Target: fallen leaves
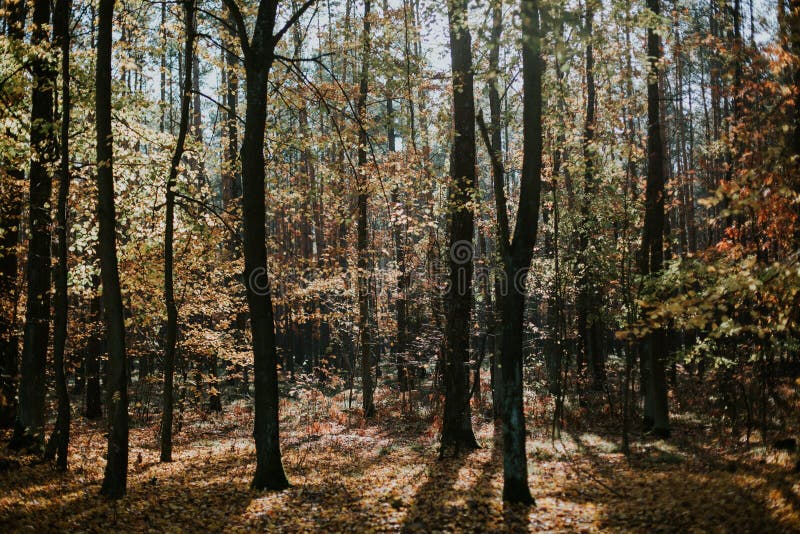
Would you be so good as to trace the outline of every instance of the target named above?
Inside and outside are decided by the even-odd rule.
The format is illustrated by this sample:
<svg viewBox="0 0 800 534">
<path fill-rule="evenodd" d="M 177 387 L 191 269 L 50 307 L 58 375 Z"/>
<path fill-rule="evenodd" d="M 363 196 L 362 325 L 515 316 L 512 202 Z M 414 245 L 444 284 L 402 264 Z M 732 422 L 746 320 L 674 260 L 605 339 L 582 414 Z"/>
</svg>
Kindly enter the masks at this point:
<svg viewBox="0 0 800 534">
<path fill-rule="evenodd" d="M 504 531 L 597 532 L 719 531 L 731 527 L 741 531 L 792 532 L 800 526 L 798 485 L 785 476 L 789 455 L 776 456 L 763 464 L 756 457 L 739 459 L 736 473 L 727 472 L 724 461 L 710 466 L 701 454 L 680 445 L 657 442 L 638 447 L 629 464 L 613 445 L 613 439 L 587 434 L 552 445 L 534 432 L 529 444 L 530 484 L 538 503 L 535 508 L 513 507 L 502 503 L 502 452 L 494 441 L 492 425 L 475 424 L 483 448 L 467 455 L 439 460 L 436 439 L 420 432 L 420 420 L 409 416 L 380 418 L 372 425 L 350 427 L 332 421 L 317 429 L 326 432 L 306 435 L 308 425 L 297 419 L 285 418 L 283 437 L 284 463 L 293 486 L 278 493 L 250 491 L 249 484 L 254 468 L 254 451 L 246 424 L 232 429 L 223 418 L 187 418 L 186 430 L 177 436 L 174 462 L 158 463 L 157 435 L 151 427 L 132 429 L 128 495 L 115 506 L 97 495 L 105 459 L 101 427 L 77 419 L 69 473 L 61 474 L 29 457 L 17 458 L 18 468 L 0 473 L 0 522 L 4 530 L 166 532 L 190 531 L 233 532 L 267 531 L 274 532 L 481 532 Z"/>
</svg>

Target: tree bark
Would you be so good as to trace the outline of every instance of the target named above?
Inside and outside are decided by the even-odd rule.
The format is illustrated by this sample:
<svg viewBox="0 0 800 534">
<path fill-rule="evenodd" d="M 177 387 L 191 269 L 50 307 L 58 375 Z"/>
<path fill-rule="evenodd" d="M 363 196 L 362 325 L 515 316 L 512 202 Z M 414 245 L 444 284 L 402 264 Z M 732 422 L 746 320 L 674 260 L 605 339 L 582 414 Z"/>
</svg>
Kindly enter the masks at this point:
<svg viewBox="0 0 800 534">
<path fill-rule="evenodd" d="M 447 300 L 445 363 L 445 402 L 441 441 L 441 455 L 450 447 L 457 452 L 479 448 L 472 428 L 469 398 L 469 353 L 472 299 L 474 217 L 470 204 L 476 197 L 475 113 L 471 45 L 471 36 L 467 25 L 468 5 L 467 0 L 448 0 L 448 14 L 452 69 L 453 117 L 454 132 L 450 160 L 450 182 L 448 196 L 448 211 L 450 242 L 449 252 L 450 284 Z"/>
<path fill-rule="evenodd" d="M 523 123 L 523 158 L 516 223 L 512 240 L 510 233 L 504 186 L 504 171 L 500 155 L 491 146 L 487 130 L 480 119 L 482 133 L 492 160 L 497 222 L 498 246 L 507 288 L 500 298 L 503 316 L 500 373 L 503 386 L 502 426 L 503 434 L 504 482 L 503 497 L 505 501 L 527 504 L 535 503 L 528 486 L 523 393 L 523 350 L 525 303 L 527 294 L 525 282 L 533 255 L 533 249 L 537 238 L 541 184 L 543 138 L 542 131 L 542 80 L 544 64 L 541 54 L 541 35 L 538 1 L 528 0 L 522 3 Z"/>
<path fill-rule="evenodd" d="M 58 171 L 59 186 L 56 215 L 57 257 L 58 262 L 55 272 L 55 305 L 53 355 L 55 371 L 55 383 L 58 403 L 57 420 L 48 445 L 48 458 L 56 457 L 57 468 L 66 472 L 68 450 L 70 435 L 70 402 L 66 381 L 64 355 L 67 337 L 68 315 L 68 264 L 67 260 L 68 216 L 68 201 L 70 182 L 70 157 L 69 136 L 71 103 L 69 63 L 70 59 L 70 27 L 71 0 L 57 0 L 54 13 L 54 39 L 61 48 L 61 83 L 62 91 L 60 137 L 60 163 Z"/>
<path fill-rule="evenodd" d="M 278 381 L 273 304 L 269 285 L 266 246 L 265 173 L 264 151 L 267 102 L 268 76 L 275 58 L 274 49 L 286 28 L 274 34 L 278 6 L 276 0 L 261 0 L 254 26 L 252 38 L 248 39 L 242 14 L 234 0 L 224 0 L 235 21 L 244 56 L 246 85 L 246 108 L 244 136 L 241 152 L 243 192 L 244 253 L 245 267 L 244 277 L 250 315 L 254 358 L 255 412 L 256 471 L 251 486 L 256 489 L 283 489 L 289 486 L 282 464 L 279 440 L 278 393 Z M 305 3 L 289 22 L 294 22 L 311 3 Z"/>
<path fill-rule="evenodd" d="M 501 115 L 501 99 L 499 89 L 499 63 L 500 41 L 503 25 L 502 9 L 503 5 L 502 0 L 494 0 L 492 4 L 492 23 L 489 46 L 489 70 L 492 74 L 489 84 L 488 96 L 490 111 L 490 143 L 486 150 L 493 152 L 495 161 L 491 167 L 493 190 L 494 195 L 498 194 L 495 188 L 498 183 L 502 187 L 504 171 L 502 165 L 503 155 Z M 495 422 L 501 420 L 502 405 L 503 399 L 500 361 L 501 357 L 502 317 L 500 287 L 496 280 L 494 289 L 495 295 L 495 309 L 491 319 L 493 323 L 491 328 L 494 335 L 493 352 L 490 363 L 491 367 L 493 412 Z M 498 258 L 495 250 L 495 256 L 492 260 L 492 264 L 496 266 Z M 507 218 L 507 213 L 502 213 L 497 216 Z M 502 189 L 500 193 L 504 195 Z"/>
<path fill-rule="evenodd" d="M 114 0 L 99 0 L 96 71 L 96 109 L 99 246 L 104 305 L 106 316 L 106 338 L 109 355 L 107 364 L 106 397 L 109 424 L 107 460 L 101 494 L 113 499 L 118 499 L 125 495 L 127 482 L 128 431 L 127 366 L 125 346 L 124 311 L 122 301 L 116 247 L 116 219 L 113 165 L 112 109 L 111 90 L 112 33 Z"/>
<path fill-rule="evenodd" d="M 12 428 L 16 419 L 19 346 L 16 311 L 19 292 L 17 281 L 18 261 L 17 245 L 19 241 L 22 218 L 23 194 L 21 184 L 25 177 L 23 169 L 8 161 L 2 162 L 9 180 L 3 184 L 5 203 L 0 208 L 0 229 L 2 229 L 0 240 L 0 295 L 5 295 L 8 300 L 0 313 L 0 428 Z M 16 2 L 6 5 L 6 33 L 11 43 L 22 43 L 25 35 L 24 29 L 27 10 L 27 2 Z M 13 137 L 13 132 L 5 131 L 9 137 Z"/>
<path fill-rule="evenodd" d="M 659 103 L 659 62 L 661 57 L 660 38 L 653 28 L 647 28 L 647 49 L 649 61 L 647 85 L 648 99 L 648 125 L 647 146 L 648 160 L 645 199 L 645 218 L 642 242 L 641 264 L 640 269 L 643 276 L 656 276 L 662 269 L 664 256 L 665 190 L 664 163 L 665 159 Z M 666 332 L 662 327 L 650 333 L 644 345 L 648 366 L 646 375 L 648 383 L 646 394 L 650 396 L 650 405 L 652 412 L 652 434 L 667 438 L 670 432 L 669 425 L 665 365 L 667 345 Z M 647 7 L 656 14 L 660 13 L 659 0 L 647 0 Z M 649 421 L 644 421 L 647 427 Z"/>
<path fill-rule="evenodd" d="M 585 19 L 585 36 L 587 40 L 585 52 L 586 86 L 586 109 L 583 142 L 584 172 L 584 192 L 581 204 L 581 225 L 578 233 L 579 255 L 582 265 L 582 271 L 579 275 L 578 318 L 578 327 L 583 358 L 590 368 L 592 379 L 592 389 L 601 392 L 605 384 L 605 356 L 603 352 L 602 327 L 596 284 L 595 259 L 589 254 L 590 242 L 596 219 L 592 211 L 591 202 L 596 193 L 595 178 L 595 153 L 594 142 L 596 123 L 596 90 L 594 72 L 594 49 L 593 44 L 594 0 L 588 0 L 586 4 Z"/>
<path fill-rule="evenodd" d="M 17 414 L 11 448 L 42 447 L 44 443 L 45 375 L 50 327 L 51 249 L 51 219 L 50 206 L 52 187 L 51 165 L 56 156 L 53 104 L 57 72 L 52 62 L 48 57 L 37 54 L 31 60 L 32 81 L 30 143 L 34 155 L 31 160 L 29 180 L 30 184 L 29 217 L 30 238 L 26 272 L 27 284 L 27 304 L 23 342 Z M 30 44 L 45 47 L 49 44 L 50 0 L 37 0 L 34 4 Z"/>
<path fill-rule="evenodd" d="M 100 281 L 96 274 L 92 278 L 94 291 L 89 304 L 89 321 L 90 319 L 89 337 L 85 351 L 84 370 L 86 383 L 84 416 L 88 419 L 95 420 L 102 417 L 102 397 L 100 379 L 100 359 L 105 351 L 104 347 L 105 343 L 100 331 L 103 327 L 102 306 L 100 291 Z M 99 247 L 96 252 L 99 257 Z"/>
<path fill-rule="evenodd" d="M 357 202 L 358 211 L 357 232 L 357 268 L 358 272 L 359 342 L 360 352 L 364 418 L 370 418 L 375 414 L 372 379 L 369 322 L 369 293 L 368 276 L 369 264 L 367 247 L 368 243 L 368 213 L 367 215 L 369 188 L 366 169 L 367 157 L 366 107 L 368 94 L 368 82 L 370 51 L 370 0 L 364 0 L 361 67 L 358 103 L 358 116 L 359 144 L 357 152 L 358 162 L 358 184 L 359 190 Z"/>
<path fill-rule="evenodd" d="M 163 405 L 161 425 L 161 441 L 160 462 L 172 462 L 172 428 L 174 397 L 173 387 L 178 329 L 178 313 L 174 293 L 174 214 L 177 176 L 183 153 L 189 125 L 189 116 L 193 83 L 193 74 L 195 69 L 186 68 L 181 88 L 181 104 L 179 122 L 179 131 L 166 185 L 166 209 L 164 255 L 164 291 L 167 319 L 165 338 Z M 184 46 L 184 64 L 193 65 L 194 47 L 196 32 L 195 5 L 194 0 L 183 0 L 186 39 Z"/>
</svg>

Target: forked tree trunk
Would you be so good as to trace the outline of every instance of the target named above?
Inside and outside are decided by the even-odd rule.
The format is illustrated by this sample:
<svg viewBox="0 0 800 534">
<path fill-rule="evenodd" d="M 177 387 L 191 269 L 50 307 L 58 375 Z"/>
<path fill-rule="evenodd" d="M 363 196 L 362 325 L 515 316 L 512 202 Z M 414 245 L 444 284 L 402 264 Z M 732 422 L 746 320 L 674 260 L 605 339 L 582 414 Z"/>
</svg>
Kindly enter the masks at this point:
<svg viewBox="0 0 800 534">
<path fill-rule="evenodd" d="M 526 279 L 532 258 L 537 235 L 541 189 L 542 153 L 542 79 L 544 64 L 541 54 L 541 36 L 538 1 L 530 0 L 522 3 L 523 121 L 523 157 L 517 216 L 512 240 L 510 232 L 504 183 L 505 174 L 501 157 L 493 148 L 486 126 L 480 117 L 481 132 L 492 161 L 497 221 L 497 239 L 507 290 L 500 295 L 503 323 L 500 375 L 503 384 L 502 403 L 504 478 L 503 500 L 526 504 L 534 504 L 528 485 L 525 446 L 526 436 L 523 391 L 523 350 L 525 303 L 527 294 Z"/>
<path fill-rule="evenodd" d="M 265 172 L 264 153 L 268 79 L 275 57 L 275 47 L 285 32 L 312 3 L 304 3 L 279 33 L 274 32 L 278 6 L 276 0 L 261 0 L 253 29 L 252 38 L 248 39 L 244 18 L 235 0 L 224 0 L 235 24 L 244 55 L 246 86 L 246 108 L 244 136 L 241 152 L 244 237 L 243 244 L 245 265 L 244 278 L 250 315 L 254 359 L 255 411 L 254 434 L 256 446 L 256 470 L 251 486 L 256 489 L 283 489 L 289 486 L 282 464 L 279 437 L 277 357 L 273 306 L 268 276 L 266 247 Z"/>
</svg>

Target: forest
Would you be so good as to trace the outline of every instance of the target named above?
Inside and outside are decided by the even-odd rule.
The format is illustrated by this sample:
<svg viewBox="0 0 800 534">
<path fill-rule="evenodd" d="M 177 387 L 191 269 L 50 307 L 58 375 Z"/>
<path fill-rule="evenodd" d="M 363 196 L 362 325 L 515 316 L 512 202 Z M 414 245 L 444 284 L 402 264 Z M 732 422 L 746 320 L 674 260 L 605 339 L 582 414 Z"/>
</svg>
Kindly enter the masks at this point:
<svg viewBox="0 0 800 534">
<path fill-rule="evenodd" d="M 795 532 L 800 531 L 800 38 L 800 0 L 4 0 L 0 0 L 0 531 L 157 532 Z"/>
</svg>

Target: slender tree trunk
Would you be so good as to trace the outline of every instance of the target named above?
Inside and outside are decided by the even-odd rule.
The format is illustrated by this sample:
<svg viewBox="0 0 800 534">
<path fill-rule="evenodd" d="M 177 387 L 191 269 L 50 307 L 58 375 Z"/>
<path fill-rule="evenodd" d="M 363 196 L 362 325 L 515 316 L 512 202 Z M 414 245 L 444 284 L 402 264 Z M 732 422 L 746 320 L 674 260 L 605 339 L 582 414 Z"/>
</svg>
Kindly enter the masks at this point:
<svg viewBox="0 0 800 534">
<path fill-rule="evenodd" d="M 192 126 L 192 135 L 199 146 L 203 147 L 203 134 L 202 99 L 200 93 L 200 64 L 198 55 L 194 54 L 191 63 L 185 63 L 191 66 L 192 74 L 192 84 L 191 88 L 192 94 L 191 114 Z M 197 191 L 201 191 L 206 181 L 204 161 L 201 154 L 194 154 L 192 160 L 192 165 L 197 174 Z"/>
<path fill-rule="evenodd" d="M 68 212 L 68 201 L 70 182 L 70 157 L 69 136 L 71 103 L 69 63 L 70 59 L 70 28 L 71 0 L 57 0 L 54 13 L 54 40 L 58 42 L 61 52 L 61 83 L 62 91 L 60 137 L 60 163 L 58 171 L 59 185 L 56 216 L 57 256 L 58 263 L 55 271 L 55 309 L 53 346 L 55 374 L 55 382 L 58 404 L 57 421 L 49 442 L 47 454 L 50 458 L 57 455 L 57 467 L 61 470 L 67 470 L 67 459 L 70 434 L 70 403 L 66 380 L 64 356 L 67 337 L 68 313 L 68 264 L 67 260 Z"/>
<path fill-rule="evenodd" d="M 587 42 L 585 53 L 586 83 L 586 110 L 583 142 L 584 172 L 584 193 L 581 205 L 581 216 L 582 222 L 578 235 L 579 255 L 582 259 L 583 271 L 579 274 L 578 319 L 578 327 L 581 340 L 583 359 L 590 367 L 593 389 L 601 392 L 605 383 L 605 356 L 603 352 L 602 328 L 596 284 L 595 261 L 589 254 L 591 237 L 596 217 L 592 212 L 591 202 L 596 193 L 594 170 L 595 166 L 595 153 L 594 142 L 596 123 L 596 92 L 594 72 L 593 26 L 595 5 L 593 0 L 588 0 L 586 4 L 585 21 L 585 30 Z"/>
<path fill-rule="evenodd" d="M 371 0 L 364 0 L 364 14 L 363 21 L 361 69 L 359 88 L 358 111 L 359 144 L 357 153 L 358 159 L 358 178 L 359 190 L 357 202 L 358 210 L 357 234 L 358 270 L 359 342 L 360 352 L 364 418 L 370 418 L 375 414 L 373 391 L 369 327 L 369 298 L 368 275 L 369 264 L 367 247 L 368 243 L 368 213 L 367 215 L 369 188 L 366 169 L 367 159 L 366 107 L 368 92 L 368 80 L 371 42 L 370 15 Z"/>
<path fill-rule="evenodd" d="M 392 221 L 392 236 L 395 249 L 395 261 L 398 272 L 396 289 L 397 293 L 395 300 L 395 312 L 397 327 L 396 339 L 392 347 L 392 352 L 395 357 L 395 363 L 399 364 L 401 359 L 406 361 L 408 327 L 407 310 L 407 294 L 408 278 L 406 272 L 405 238 L 406 234 L 406 226 L 404 222 L 395 216 Z M 391 80 L 386 81 L 386 113 L 387 147 L 390 157 L 396 152 L 396 144 L 394 87 Z M 408 32 L 407 7 L 404 0 L 404 54 L 405 76 L 407 95 L 410 94 L 410 79 L 408 49 Z M 405 207 L 401 198 L 401 193 L 399 184 L 392 189 L 391 201 L 396 212 L 404 212 Z M 391 53 L 390 44 L 387 40 L 385 54 L 386 60 L 391 60 Z M 409 121 L 413 122 L 413 102 L 409 102 Z M 384 0 L 384 16 L 388 16 L 389 9 L 388 1 Z"/>
<path fill-rule="evenodd" d="M 177 179 L 189 126 L 189 116 L 193 83 L 192 79 L 194 69 L 184 69 L 184 79 L 181 86 L 181 104 L 179 122 L 179 130 L 175 148 L 171 162 L 166 188 L 166 210 L 164 256 L 164 292 L 167 316 L 164 363 L 163 407 L 161 425 L 161 447 L 160 462 L 172 462 L 172 428 L 174 396 L 173 387 L 178 329 L 178 313 L 174 293 L 174 214 Z M 184 64 L 189 65 L 193 64 L 196 19 L 194 0 L 183 0 L 184 22 L 186 37 L 184 51 Z"/>
<path fill-rule="evenodd" d="M 502 0 L 494 0 L 492 4 L 492 23 L 489 47 L 489 67 L 492 77 L 489 82 L 490 131 L 491 135 L 490 145 L 487 149 L 493 151 L 498 161 L 502 162 L 503 156 L 501 112 L 501 101 L 499 89 L 499 78 L 500 66 L 499 62 L 500 40 L 502 33 L 503 21 L 502 12 L 503 4 Z M 493 414 L 496 422 L 501 419 L 503 393 L 502 386 L 500 362 L 501 358 L 502 319 L 501 297 L 497 281 L 494 288 L 495 292 L 495 308 L 492 319 L 493 323 L 492 327 L 495 337 L 491 362 Z M 502 166 L 494 164 L 491 170 L 493 184 L 502 184 L 504 179 Z M 497 265 L 499 258 L 492 258 L 492 265 Z M 493 189 L 495 196 L 497 191 Z"/>
<path fill-rule="evenodd" d="M 648 28 L 647 37 L 647 48 L 649 60 L 649 67 L 647 83 L 648 97 L 648 130 L 647 143 L 648 163 L 645 199 L 645 217 L 640 270 L 644 276 L 658 275 L 662 268 L 664 259 L 665 189 L 664 164 L 665 160 L 659 104 L 658 65 L 661 56 L 660 37 L 652 28 Z M 647 393 L 651 398 L 653 433 L 658 436 L 668 437 L 670 432 L 669 425 L 665 365 L 667 346 L 666 333 L 664 329 L 658 329 L 649 334 L 645 344 L 646 356 L 648 365 L 647 378 L 648 382 Z M 656 14 L 660 13 L 659 0 L 648 0 L 647 7 Z"/>
<path fill-rule="evenodd" d="M 448 196 L 450 286 L 448 296 L 445 357 L 445 403 L 441 442 L 441 454 L 451 447 L 457 452 L 478 448 L 472 427 L 469 397 L 469 355 L 472 295 L 474 217 L 470 204 L 476 197 L 475 113 L 471 45 L 471 37 L 467 23 L 468 15 L 468 4 L 466 0 L 448 0 L 448 12 L 452 69 L 453 111 L 453 142 L 450 158 L 450 180 Z"/>
<path fill-rule="evenodd" d="M 245 60 L 246 106 L 244 137 L 241 152 L 243 192 L 244 254 L 245 265 L 244 278 L 250 315 L 254 359 L 255 411 L 254 434 L 256 446 L 256 470 L 251 486 L 256 489 L 283 489 L 289 486 L 282 464 L 279 439 L 279 408 L 277 362 L 273 306 L 269 284 L 266 247 L 265 170 L 264 148 L 267 107 L 266 99 L 269 73 L 274 61 L 274 48 L 282 34 L 274 35 L 278 4 L 276 0 L 261 0 L 255 22 L 252 39 L 247 39 L 243 15 L 234 0 L 225 0 L 238 29 Z"/>
<path fill-rule="evenodd" d="M 523 118 L 523 159 L 519 193 L 519 203 L 513 237 L 511 240 L 504 185 L 504 168 L 499 153 L 489 147 L 492 161 L 497 220 L 498 247 L 503 266 L 503 273 L 508 286 L 501 298 L 503 322 L 501 361 L 501 374 L 503 385 L 502 419 L 503 423 L 504 480 L 503 497 L 505 501 L 530 504 L 534 502 L 528 486 L 525 447 L 525 424 L 523 398 L 523 350 L 525 303 L 527 294 L 526 281 L 537 236 L 541 187 L 543 135 L 542 130 L 542 80 L 544 64 L 541 54 L 541 39 L 538 1 L 525 1 L 522 5 Z M 482 120 L 478 118 L 485 144 L 491 148 L 488 132 Z"/>
<path fill-rule="evenodd" d="M 30 236 L 26 275 L 28 286 L 20 381 L 18 399 L 19 403 L 11 448 L 33 447 L 40 448 L 44 445 L 45 394 L 45 374 L 50 326 L 51 250 L 51 219 L 50 206 L 52 187 L 52 176 L 51 165 L 56 156 L 53 104 L 57 72 L 51 60 L 44 55 L 36 55 L 31 61 L 32 83 L 33 81 L 31 115 L 30 144 L 34 154 L 30 166 L 30 203 L 29 220 Z M 49 44 L 50 0 L 37 0 L 34 4 L 32 20 L 31 41 L 32 45 L 45 47 Z"/>
<path fill-rule="evenodd" d="M 102 417 L 102 397 L 100 379 L 100 359 L 104 351 L 105 342 L 100 332 L 103 328 L 102 305 L 100 290 L 100 280 L 95 274 L 92 278 L 94 292 L 89 303 L 89 315 L 90 325 L 85 355 L 84 370 L 86 383 L 84 416 L 88 419 L 95 420 Z M 99 247 L 96 253 L 99 257 Z"/>
<path fill-rule="evenodd" d="M 96 114 L 99 246 L 104 305 L 107 325 L 106 336 L 109 355 L 107 367 L 106 392 L 109 426 L 107 460 L 101 494 L 113 499 L 121 498 L 126 493 L 128 449 L 127 365 L 125 347 L 124 312 L 119 277 L 116 244 L 116 219 L 113 165 L 113 146 L 111 112 L 111 88 L 112 34 L 114 0 L 99 0 L 96 72 Z"/>
<path fill-rule="evenodd" d="M 794 159 L 794 168 L 800 171 L 800 102 L 796 101 L 800 93 L 800 64 L 796 63 L 793 70 L 792 77 L 796 99 L 793 114 L 793 120 L 791 140 L 791 152 Z M 800 0 L 789 0 L 789 16 L 784 18 L 788 19 L 788 26 L 790 50 L 795 57 L 800 59 Z M 795 232 L 795 242 L 800 246 L 800 230 Z"/>
<path fill-rule="evenodd" d="M 22 182 L 25 178 L 23 169 L 10 162 L 3 161 L 3 166 L 8 177 L 4 184 L 6 204 L 0 207 L 0 294 L 8 300 L 0 313 L 0 428 L 13 428 L 16 417 L 19 346 L 16 311 L 19 292 L 17 281 L 18 261 L 17 247 L 20 236 L 22 217 L 23 199 Z M 27 10 L 27 2 L 16 2 L 5 5 L 6 33 L 11 43 L 22 44 L 25 34 L 24 28 Z M 6 135 L 13 140 L 14 133 L 6 130 Z"/>
</svg>

